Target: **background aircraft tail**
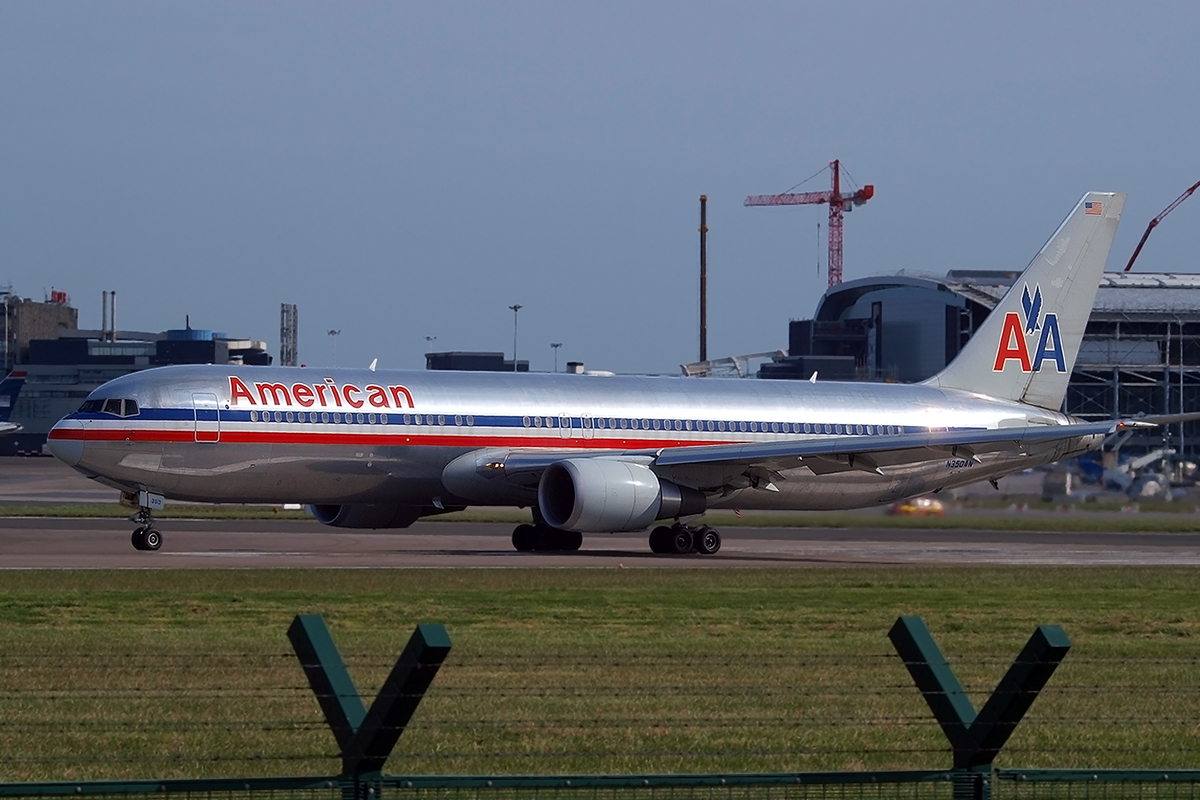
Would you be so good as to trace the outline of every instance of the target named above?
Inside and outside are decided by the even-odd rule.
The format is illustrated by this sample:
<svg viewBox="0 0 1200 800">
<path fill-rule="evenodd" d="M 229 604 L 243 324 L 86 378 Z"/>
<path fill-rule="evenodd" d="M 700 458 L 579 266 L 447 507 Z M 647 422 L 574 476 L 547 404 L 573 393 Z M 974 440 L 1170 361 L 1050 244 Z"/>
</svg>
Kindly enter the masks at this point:
<svg viewBox="0 0 1200 800">
<path fill-rule="evenodd" d="M 11 415 L 18 396 L 26 377 L 26 371 L 13 371 L 0 382 L 0 422 L 7 421 Z"/>
<path fill-rule="evenodd" d="M 925 384 L 974 392 L 998 398 L 1019 401 L 1050 410 L 1060 409 L 1126 197 L 1123 193 L 1088 192 L 1084 196 L 952 362 L 943 371 L 927 380 Z"/>
</svg>

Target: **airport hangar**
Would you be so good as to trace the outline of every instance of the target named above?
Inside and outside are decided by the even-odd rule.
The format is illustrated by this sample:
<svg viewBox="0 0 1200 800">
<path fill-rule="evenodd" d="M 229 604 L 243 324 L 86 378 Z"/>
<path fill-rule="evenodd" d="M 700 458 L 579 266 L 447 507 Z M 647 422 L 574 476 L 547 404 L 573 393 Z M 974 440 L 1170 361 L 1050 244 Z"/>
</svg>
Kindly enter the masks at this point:
<svg viewBox="0 0 1200 800">
<path fill-rule="evenodd" d="M 761 365 L 757 377 L 807 379 L 815 371 L 824 378 L 915 382 L 929 377 L 951 362 L 1021 272 L 952 270 L 943 276 L 906 272 L 858 279 L 829 288 L 818 304 L 813 319 L 790 322 L 788 355 Z M 1104 273 L 1062 410 L 1089 420 L 1200 410 L 1200 274 Z M 1200 461 L 1200 421 L 1137 434 L 1122 445 L 1137 452 L 1167 446 L 1187 460 Z"/>
</svg>

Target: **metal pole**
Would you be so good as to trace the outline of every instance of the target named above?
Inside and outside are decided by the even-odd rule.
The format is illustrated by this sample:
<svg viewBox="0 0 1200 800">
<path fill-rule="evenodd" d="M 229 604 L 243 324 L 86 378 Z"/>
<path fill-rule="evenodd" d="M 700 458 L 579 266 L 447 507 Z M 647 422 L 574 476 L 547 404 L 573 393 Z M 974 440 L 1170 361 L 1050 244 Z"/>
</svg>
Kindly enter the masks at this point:
<svg viewBox="0 0 1200 800">
<path fill-rule="evenodd" d="M 517 348 L 517 324 L 518 312 L 523 306 L 520 304 L 515 304 L 508 307 L 514 312 L 514 348 L 513 369 L 514 373 L 518 371 Z"/>
<path fill-rule="evenodd" d="M 557 373 L 558 359 L 558 352 L 562 345 L 561 341 L 550 343 L 554 353 L 554 372 Z"/>
<path fill-rule="evenodd" d="M 707 196 L 702 194 L 700 198 L 700 225 L 699 229 L 700 237 L 700 327 L 699 360 L 702 362 L 707 360 L 707 274 L 706 251 L 706 236 L 708 229 L 706 222 L 706 210 Z"/>
<path fill-rule="evenodd" d="M 340 329 L 330 329 L 327 334 L 331 337 L 333 348 L 333 366 L 336 367 L 336 346 L 337 336 L 341 333 Z"/>
</svg>

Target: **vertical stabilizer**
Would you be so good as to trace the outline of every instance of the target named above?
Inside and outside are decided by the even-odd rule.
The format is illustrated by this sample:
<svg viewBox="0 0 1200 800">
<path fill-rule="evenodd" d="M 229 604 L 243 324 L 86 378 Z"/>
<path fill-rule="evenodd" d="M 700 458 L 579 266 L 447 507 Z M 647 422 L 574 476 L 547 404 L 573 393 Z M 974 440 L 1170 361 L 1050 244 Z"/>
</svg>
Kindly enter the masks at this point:
<svg viewBox="0 0 1200 800">
<path fill-rule="evenodd" d="M 1002 399 L 1014 400 L 1051 410 L 1060 409 L 1126 197 L 1123 193 L 1089 192 L 1084 196 L 948 367 L 925 382 L 929 385 L 970 391 Z"/>
<path fill-rule="evenodd" d="M 23 371 L 13 371 L 0 382 L 0 422 L 7 421 L 11 415 L 16 404 L 16 400 L 25 381 L 27 374 Z"/>
</svg>

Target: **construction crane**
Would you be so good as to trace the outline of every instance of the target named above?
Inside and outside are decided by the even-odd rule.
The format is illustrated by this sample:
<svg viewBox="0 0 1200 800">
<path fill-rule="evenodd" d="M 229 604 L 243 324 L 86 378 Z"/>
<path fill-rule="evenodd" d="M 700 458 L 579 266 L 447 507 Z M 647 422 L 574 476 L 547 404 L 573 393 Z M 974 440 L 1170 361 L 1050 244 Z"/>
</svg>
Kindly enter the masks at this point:
<svg viewBox="0 0 1200 800">
<path fill-rule="evenodd" d="M 830 164 L 832 179 L 831 191 L 748 196 L 744 206 L 774 206 L 804 204 L 829 204 L 829 224 L 828 285 L 832 287 L 842 283 L 843 213 L 863 204 L 874 196 L 874 186 L 869 184 L 852 193 L 842 193 L 840 187 L 840 160 L 833 160 Z"/>
<path fill-rule="evenodd" d="M 1123 272 L 1129 272 L 1135 261 L 1139 255 L 1151 232 L 1167 215 L 1200 188 L 1200 180 L 1189 188 L 1159 214 L 1151 220 L 1142 236 Z"/>
</svg>

